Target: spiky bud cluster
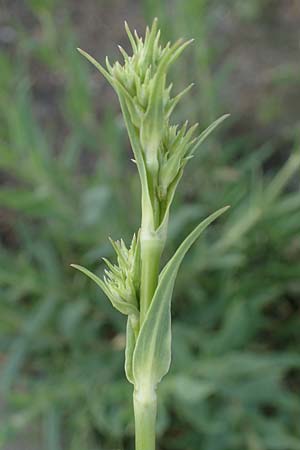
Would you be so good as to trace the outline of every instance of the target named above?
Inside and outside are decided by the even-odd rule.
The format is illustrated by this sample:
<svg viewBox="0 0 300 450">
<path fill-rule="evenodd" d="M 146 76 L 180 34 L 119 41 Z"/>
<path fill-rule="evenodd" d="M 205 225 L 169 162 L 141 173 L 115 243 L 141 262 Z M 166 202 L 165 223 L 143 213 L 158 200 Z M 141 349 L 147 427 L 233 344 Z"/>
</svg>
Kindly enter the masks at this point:
<svg viewBox="0 0 300 450">
<path fill-rule="evenodd" d="M 89 61 L 93 63 L 112 85 L 118 95 L 141 179 L 145 201 L 143 207 L 147 210 L 143 216 L 149 218 L 147 225 L 153 231 L 166 227 L 170 204 L 186 163 L 202 140 L 201 136 L 195 136 L 196 124 L 188 129 L 187 122 L 181 127 L 170 124 L 170 117 L 175 107 L 184 94 L 191 88 L 192 84 L 175 96 L 171 96 L 172 84 L 167 84 L 167 75 L 171 65 L 192 41 L 179 40 L 172 45 L 168 42 L 165 46 L 161 46 L 157 19 L 155 19 L 150 30 L 147 26 L 144 40 L 136 32 L 132 33 L 125 21 L 125 28 L 132 47 L 132 56 L 128 55 L 123 48 L 119 46 L 120 51 L 124 59 L 123 63 L 117 62 L 112 65 L 106 57 L 106 69 L 89 55 L 81 50 L 80 51 Z M 210 131 L 226 117 L 224 116 L 210 126 Z"/>
<path fill-rule="evenodd" d="M 158 193 L 160 200 L 166 198 L 169 188 L 181 175 L 186 162 L 192 157 L 194 147 L 197 142 L 197 138 L 193 137 L 198 124 L 196 124 L 188 129 L 187 128 L 188 123 L 187 120 L 181 128 L 177 125 L 168 127 L 163 137 L 161 144 L 161 150 L 159 154 L 160 160 L 159 159 L 160 167 L 158 185 Z"/>
<path fill-rule="evenodd" d="M 138 131 L 147 166 L 152 173 L 158 171 L 158 156 L 159 146 L 162 140 L 165 127 L 172 112 L 179 99 L 187 90 L 173 98 L 171 96 L 172 84 L 167 85 L 166 76 L 170 66 L 190 43 L 179 40 L 172 47 L 169 42 L 164 48 L 160 45 L 160 32 L 157 28 L 157 21 L 155 18 L 151 30 L 147 27 L 144 41 L 135 31 L 133 36 L 126 22 L 125 26 L 132 47 L 133 53 L 130 57 L 120 45 L 119 48 L 124 58 L 123 66 L 117 61 L 112 67 L 106 57 L 106 64 L 108 72 L 111 78 L 111 82 L 120 97 L 124 97 L 125 103 L 128 109 L 132 123 Z"/>
<path fill-rule="evenodd" d="M 104 258 L 103 259 L 109 269 L 105 270 L 104 282 L 106 290 L 106 293 L 114 306 L 122 313 L 128 315 L 132 314 L 138 316 L 139 302 L 140 267 L 140 253 L 139 236 L 134 235 L 129 249 L 128 250 L 123 240 L 115 241 L 109 239 L 117 255 L 117 264 L 112 264 L 108 259 Z"/>
</svg>

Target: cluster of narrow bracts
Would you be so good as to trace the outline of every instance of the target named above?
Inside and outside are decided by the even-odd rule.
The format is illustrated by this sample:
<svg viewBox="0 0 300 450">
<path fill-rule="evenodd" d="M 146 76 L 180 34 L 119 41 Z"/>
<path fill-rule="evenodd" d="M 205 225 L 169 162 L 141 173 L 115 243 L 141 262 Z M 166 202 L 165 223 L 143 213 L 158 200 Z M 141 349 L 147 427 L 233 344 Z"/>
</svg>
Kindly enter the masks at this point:
<svg viewBox="0 0 300 450">
<path fill-rule="evenodd" d="M 168 84 L 167 77 L 170 67 L 193 40 L 185 41 L 179 40 L 172 46 L 169 42 L 163 48 L 160 43 L 160 33 L 156 18 L 151 28 L 147 28 L 144 41 L 135 31 L 133 35 L 125 22 L 125 28 L 131 44 L 133 53 L 130 57 L 121 46 L 119 48 L 124 59 L 123 65 L 118 62 L 112 65 L 106 57 L 106 69 L 97 62 L 89 55 L 81 50 L 79 51 L 98 68 L 115 90 L 118 95 L 128 130 L 135 158 L 140 175 L 145 198 L 149 201 L 152 213 L 151 221 L 154 231 L 167 221 L 169 209 L 176 187 L 182 175 L 183 168 L 201 142 L 226 116 L 221 117 L 200 135 L 196 135 L 197 123 L 189 128 L 186 121 L 183 126 L 170 124 L 170 117 L 179 100 L 191 89 L 192 84 L 175 96 L 171 95 L 172 83 Z"/>
</svg>

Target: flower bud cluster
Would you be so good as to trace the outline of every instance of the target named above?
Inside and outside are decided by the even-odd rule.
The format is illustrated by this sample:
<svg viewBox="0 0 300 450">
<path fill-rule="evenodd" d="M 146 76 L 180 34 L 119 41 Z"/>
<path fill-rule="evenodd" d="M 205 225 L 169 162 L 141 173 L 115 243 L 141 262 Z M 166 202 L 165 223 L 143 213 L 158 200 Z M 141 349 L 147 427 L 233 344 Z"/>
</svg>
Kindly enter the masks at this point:
<svg viewBox="0 0 300 450">
<path fill-rule="evenodd" d="M 193 152 L 198 140 L 194 135 L 199 124 L 192 125 L 188 130 L 188 124 L 187 120 L 181 128 L 176 125 L 167 127 L 161 143 L 159 155 L 160 159 L 159 167 L 160 166 L 158 182 L 158 196 L 162 201 L 166 198 L 169 188 L 178 178 L 182 173 L 182 171 L 187 161 L 193 156 Z"/>
<path fill-rule="evenodd" d="M 127 249 L 123 240 L 117 241 L 110 240 L 111 243 L 117 255 L 117 265 L 113 264 L 105 258 L 103 258 L 108 268 L 105 271 L 104 281 L 106 288 L 106 292 L 113 304 L 124 314 L 129 315 L 133 314 L 138 316 L 139 304 L 140 262 L 140 251 L 139 236 L 134 235 L 129 249 Z"/>
<path fill-rule="evenodd" d="M 141 180 L 142 188 L 142 211 L 143 219 L 142 228 L 151 233 L 162 231 L 161 235 L 165 235 L 168 219 L 169 210 L 177 184 L 180 179 L 187 160 L 192 157 L 196 148 L 208 135 L 226 116 L 217 120 L 199 135 L 195 137 L 195 132 L 197 124 L 189 128 L 186 122 L 182 127 L 170 124 L 170 117 L 177 103 L 192 85 L 189 86 L 176 96 L 171 95 L 172 85 L 167 83 L 167 74 L 172 63 L 176 60 L 191 41 L 185 41 L 179 40 L 172 45 L 168 43 L 163 47 L 160 43 L 160 32 L 158 28 L 157 19 L 155 19 L 150 30 L 147 26 L 144 40 L 135 30 L 133 34 L 125 22 L 125 28 L 132 47 L 132 56 L 128 55 L 123 48 L 119 46 L 120 51 L 124 59 L 123 65 L 119 61 L 112 65 L 106 57 L 106 69 L 102 66 L 88 54 L 80 50 L 83 55 L 98 68 L 111 84 L 118 95 Z"/>
<path fill-rule="evenodd" d="M 169 42 L 164 48 L 159 44 L 160 32 L 157 28 L 157 20 L 155 19 L 151 28 L 147 28 L 144 41 L 135 31 L 133 35 L 125 23 L 126 30 L 134 53 L 130 57 L 121 46 L 119 48 L 124 58 L 124 65 L 117 62 L 112 66 L 106 58 L 106 65 L 112 83 L 119 96 L 123 98 L 130 115 L 131 122 L 138 131 L 140 141 L 148 170 L 153 174 L 158 173 L 158 153 L 165 129 L 168 125 L 169 118 L 175 106 L 181 97 L 189 88 L 172 99 L 171 94 L 172 84 L 167 85 L 166 75 L 169 68 L 191 41 L 185 42 L 180 40 L 171 46 Z"/>
</svg>

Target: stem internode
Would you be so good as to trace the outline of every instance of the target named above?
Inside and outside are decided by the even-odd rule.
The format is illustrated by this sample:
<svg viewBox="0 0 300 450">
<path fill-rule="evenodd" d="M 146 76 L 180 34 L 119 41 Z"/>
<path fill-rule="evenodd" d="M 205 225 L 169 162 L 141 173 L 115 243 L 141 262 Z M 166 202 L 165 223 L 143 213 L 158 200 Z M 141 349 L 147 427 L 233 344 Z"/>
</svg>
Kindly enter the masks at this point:
<svg viewBox="0 0 300 450">
<path fill-rule="evenodd" d="M 155 430 L 156 422 L 157 406 L 157 402 L 156 393 L 154 389 L 153 390 L 135 389 L 133 398 L 134 400 L 135 431 L 135 441 L 136 445 L 135 450 L 155 450 Z"/>
</svg>

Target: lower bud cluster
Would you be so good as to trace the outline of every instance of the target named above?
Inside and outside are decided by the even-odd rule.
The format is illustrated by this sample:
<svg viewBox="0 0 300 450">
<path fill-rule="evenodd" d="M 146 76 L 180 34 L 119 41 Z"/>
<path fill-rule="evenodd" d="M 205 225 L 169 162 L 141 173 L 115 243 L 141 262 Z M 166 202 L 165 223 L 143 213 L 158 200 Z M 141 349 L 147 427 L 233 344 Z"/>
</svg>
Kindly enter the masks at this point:
<svg viewBox="0 0 300 450">
<path fill-rule="evenodd" d="M 123 240 L 115 241 L 109 239 L 117 255 L 117 264 L 112 264 L 108 259 L 104 258 L 103 259 L 107 266 L 104 277 L 104 282 L 111 298 L 115 300 L 111 303 L 117 303 L 123 307 L 121 312 L 129 315 L 134 312 L 137 316 L 139 312 L 140 268 L 140 245 L 139 232 L 138 235 L 134 235 L 129 249 L 128 250 Z"/>
</svg>

